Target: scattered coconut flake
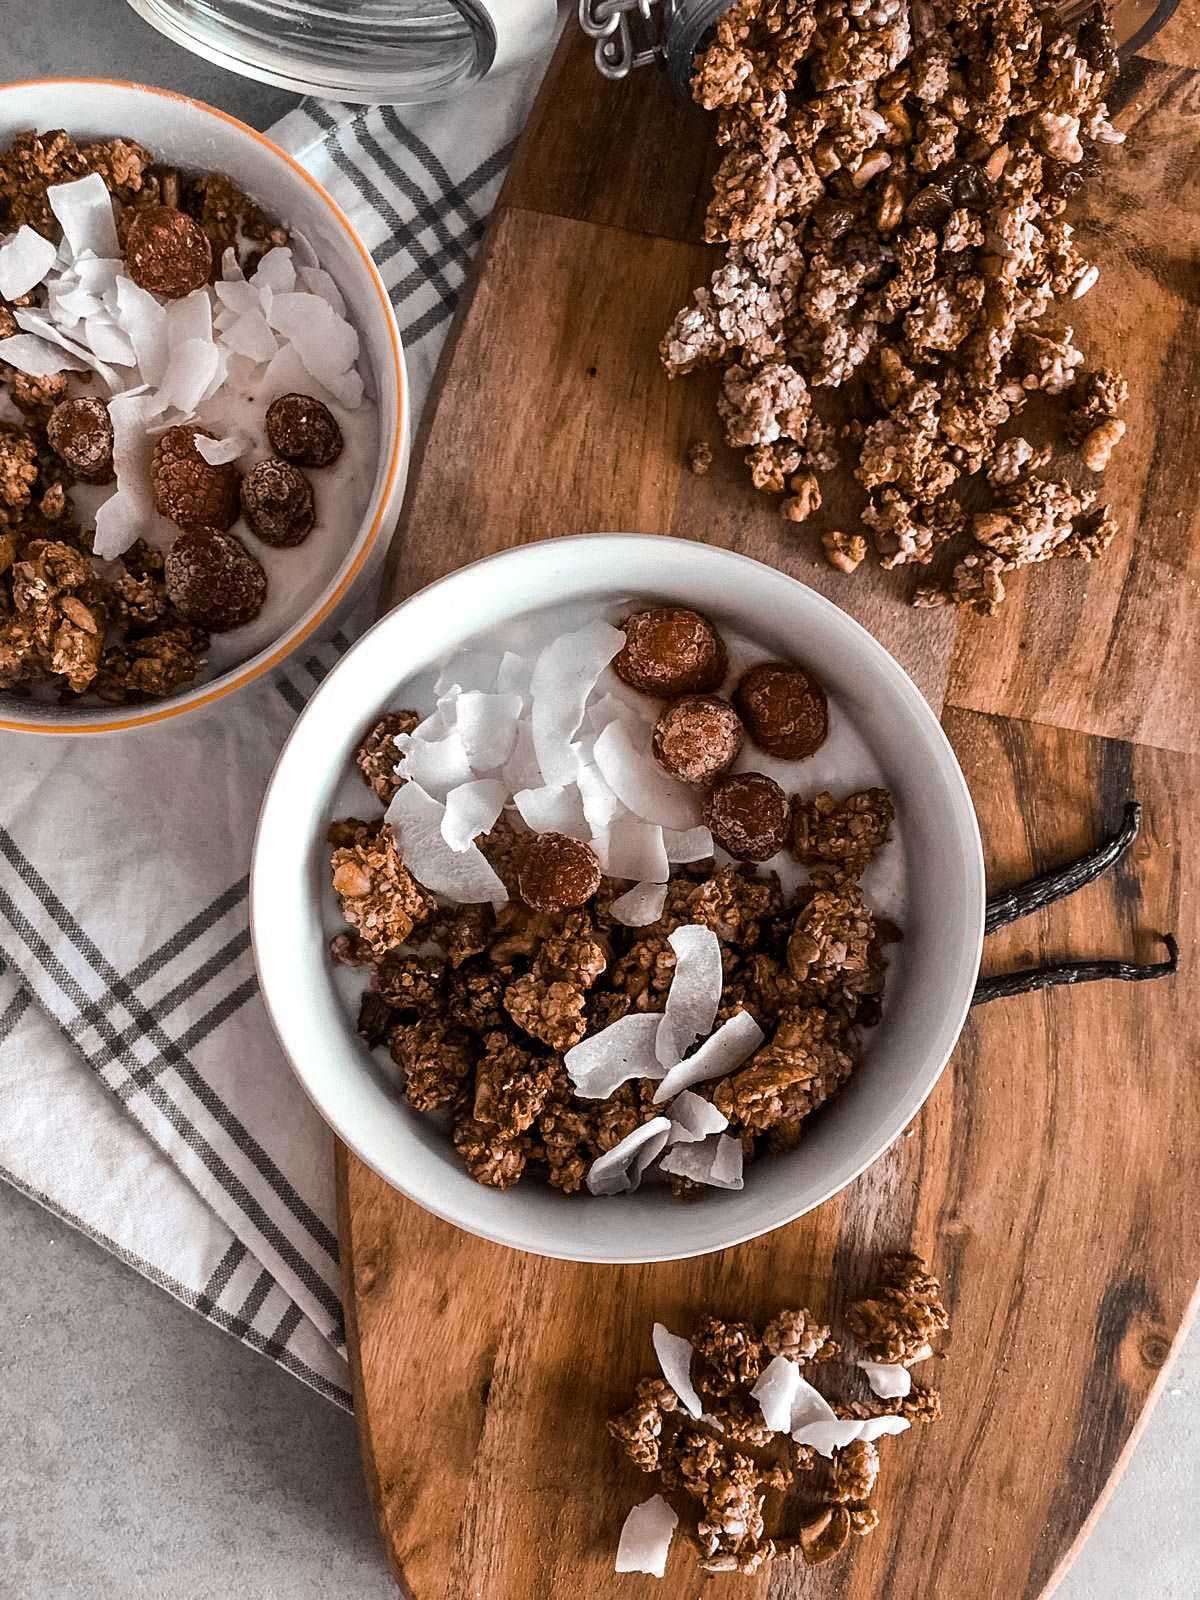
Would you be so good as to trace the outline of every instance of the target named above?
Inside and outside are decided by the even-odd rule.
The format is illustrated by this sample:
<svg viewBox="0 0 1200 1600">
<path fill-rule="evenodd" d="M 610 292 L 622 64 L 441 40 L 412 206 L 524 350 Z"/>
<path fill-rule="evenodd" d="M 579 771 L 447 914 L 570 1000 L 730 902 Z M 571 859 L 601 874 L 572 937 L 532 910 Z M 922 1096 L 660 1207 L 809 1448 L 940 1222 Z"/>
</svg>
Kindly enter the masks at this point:
<svg viewBox="0 0 1200 1600">
<path fill-rule="evenodd" d="M 686 1339 L 670 1332 L 662 1323 L 655 1322 L 652 1332 L 652 1343 L 664 1378 L 689 1413 L 697 1419 L 703 1415 L 703 1405 L 691 1381 L 691 1364 L 695 1352 L 691 1343 Z"/>
<path fill-rule="evenodd" d="M 108 304 L 110 296 L 114 297 L 118 278 L 122 274 L 123 262 L 118 258 L 100 258 L 85 250 L 77 255 L 70 267 L 61 276 L 61 281 L 66 284 L 73 281 L 81 289 L 101 298 Z"/>
<path fill-rule="evenodd" d="M 524 697 L 528 695 L 532 668 L 531 664 L 527 659 L 512 651 L 505 651 L 497 668 L 494 686 L 495 692 L 503 694 L 516 693 Z"/>
<path fill-rule="evenodd" d="M 475 776 L 456 728 L 440 738 L 430 738 L 422 734 L 423 724 L 412 735 L 397 735 L 395 743 L 402 756 L 395 770 L 397 775 L 417 784 L 435 798 L 444 799 L 450 790 L 473 780 Z"/>
<path fill-rule="evenodd" d="M 794 1438 L 802 1428 L 817 1423 L 826 1423 L 839 1420 L 825 1396 L 802 1376 L 795 1389 L 789 1426 Z"/>
<path fill-rule="evenodd" d="M 350 371 L 359 353 L 359 336 L 353 326 L 335 313 L 327 301 L 314 294 L 302 292 L 275 292 L 265 313 L 270 326 L 289 340 L 309 373 L 328 386 L 332 380 Z"/>
<path fill-rule="evenodd" d="M 859 1437 L 868 1442 L 873 1442 L 876 1438 L 886 1435 L 896 1435 L 908 1430 L 911 1424 L 908 1418 L 892 1415 L 864 1419 L 861 1423 Z"/>
<path fill-rule="evenodd" d="M 87 362 L 66 352 L 59 346 L 50 345 L 40 338 L 30 333 L 19 333 L 0 340 L 0 359 L 29 376 L 44 377 L 62 371 L 89 371 Z"/>
<path fill-rule="evenodd" d="M 674 1531 L 678 1524 L 678 1515 L 661 1494 L 657 1494 L 650 1499 L 631 1508 L 622 1527 L 615 1562 L 615 1571 L 619 1573 L 643 1573 L 663 1578 Z"/>
<path fill-rule="evenodd" d="M 538 833 L 557 832 L 586 842 L 590 837 L 590 831 L 584 818 L 578 790 L 574 786 L 547 785 L 519 791 L 513 796 L 513 803 L 522 819 L 531 830 Z"/>
<path fill-rule="evenodd" d="M 34 334 L 59 347 L 97 373 L 111 391 L 119 387 L 119 381 L 112 367 L 103 362 L 79 342 L 68 337 L 40 312 L 26 307 L 14 308 L 13 316 L 22 331 Z"/>
<path fill-rule="evenodd" d="M 57 246 L 27 225 L 23 225 L 0 246 L 0 296 L 10 301 L 27 293 L 44 280 L 57 259 Z"/>
<path fill-rule="evenodd" d="M 649 1120 L 633 1130 L 616 1145 L 596 1158 L 589 1169 L 585 1181 L 590 1193 L 599 1196 L 632 1192 L 638 1188 L 645 1170 L 659 1155 L 667 1140 L 670 1124 L 664 1116 Z"/>
<path fill-rule="evenodd" d="M 647 728 L 646 718 L 639 709 L 612 692 L 608 692 L 589 704 L 586 714 L 586 721 L 595 734 L 599 734 L 611 721 L 618 720 L 624 722 L 635 732 Z"/>
<path fill-rule="evenodd" d="M 403 862 L 413 877 L 427 889 L 455 904 L 478 904 L 488 902 L 497 907 L 507 902 L 508 895 L 504 885 L 478 848 L 472 844 L 461 850 L 452 849 L 441 832 L 446 807 L 426 792 L 418 783 L 409 781 L 399 790 L 385 814 L 385 819 L 393 829 Z"/>
<path fill-rule="evenodd" d="M 480 773 L 490 772 L 503 766 L 512 754 L 517 739 L 517 724 L 523 705 L 522 697 L 515 693 L 493 693 L 475 689 L 466 689 L 457 696 L 455 703 L 456 728 L 473 770 Z"/>
<path fill-rule="evenodd" d="M 593 748 L 594 761 L 605 781 L 624 805 L 638 816 L 673 829 L 690 829 L 699 823 L 699 804 L 695 792 L 665 774 L 649 754 L 648 741 L 644 749 L 634 741 L 627 724 L 619 719 L 608 724 L 596 738 Z"/>
<path fill-rule="evenodd" d="M 871 1390 L 879 1397 L 887 1400 L 907 1397 L 912 1388 L 912 1380 L 909 1371 L 902 1363 L 882 1363 L 859 1359 L 856 1364 L 864 1372 Z"/>
<path fill-rule="evenodd" d="M 670 1105 L 671 1136 L 668 1144 L 695 1142 L 724 1131 L 728 1126 L 728 1119 L 709 1101 L 691 1091 L 684 1091 Z"/>
<path fill-rule="evenodd" d="M 126 277 L 119 277 L 116 282 L 118 322 L 129 338 L 136 354 L 138 367 L 145 382 L 156 388 L 165 375 L 169 352 L 166 309 L 152 295 Z"/>
<path fill-rule="evenodd" d="M 699 1038 L 711 1032 L 720 1003 L 724 979 L 720 941 L 712 929 L 702 924 L 687 924 L 675 930 L 667 939 L 676 959 L 656 1046 L 657 1059 L 667 1068 L 678 1064 Z"/>
<path fill-rule="evenodd" d="M 291 250 L 286 246 L 276 246 L 263 255 L 254 273 L 251 281 L 257 290 L 267 289 L 272 293 L 287 293 L 294 290 L 296 281 L 295 265 Z"/>
<path fill-rule="evenodd" d="M 150 487 L 149 458 L 151 444 L 146 428 L 155 411 L 156 401 L 153 395 L 137 390 L 117 395 L 107 403 L 113 430 L 113 463 L 117 489 L 98 507 L 95 517 L 94 552 L 101 560 L 111 560 L 122 554 L 153 523 L 155 516 Z"/>
<path fill-rule="evenodd" d="M 626 813 L 617 817 L 594 836 L 595 847 L 603 870 L 611 877 L 665 883 L 669 878 L 669 866 L 662 840 L 662 828 L 653 823 Z"/>
<path fill-rule="evenodd" d="M 675 864 L 684 864 L 708 859 L 713 856 L 714 850 L 711 832 L 705 826 L 683 829 L 664 828 L 664 841 L 668 862 Z"/>
<path fill-rule="evenodd" d="M 776 1355 L 762 1371 L 757 1382 L 750 1392 L 752 1398 L 758 1401 L 766 1426 L 774 1433 L 791 1432 L 793 1407 L 802 1377 L 798 1364 L 783 1355 Z"/>
<path fill-rule="evenodd" d="M 740 1141 L 724 1134 L 694 1142 L 682 1142 L 672 1145 L 660 1163 L 661 1170 L 713 1188 L 739 1190 L 743 1188 L 743 1153 Z"/>
<path fill-rule="evenodd" d="M 215 344 L 208 340 L 188 339 L 177 345 L 172 341 L 167 375 L 159 391 L 159 401 L 162 409 L 173 407 L 188 417 L 192 415 L 220 373 L 220 354 Z"/>
<path fill-rule="evenodd" d="M 514 794 L 524 789 L 536 789 L 543 785 L 542 774 L 534 751 L 531 727 L 527 721 L 518 722 L 513 752 L 504 766 L 501 776 L 510 794 Z"/>
<path fill-rule="evenodd" d="M 468 849 L 479 835 L 487 833 L 495 824 L 504 806 L 506 796 L 503 783 L 493 779 L 481 779 L 459 785 L 447 793 L 441 827 L 443 837 L 451 849 L 460 852 Z"/>
<path fill-rule="evenodd" d="M 74 181 L 48 186 L 46 192 L 47 200 L 63 231 L 65 241 L 74 256 L 87 250 L 102 258 L 119 258 L 121 254 L 116 227 L 112 197 L 102 177 L 96 172 Z"/>
<path fill-rule="evenodd" d="M 298 270 L 298 277 L 307 290 L 325 300 L 339 318 L 345 319 L 347 315 L 347 308 L 345 300 L 332 277 L 317 265 L 303 265 Z"/>
<path fill-rule="evenodd" d="M 810 1446 L 827 1459 L 831 1459 L 835 1451 L 842 1449 L 854 1441 L 863 1437 L 861 1421 L 853 1419 L 822 1420 L 809 1423 L 792 1431 L 792 1437 L 797 1443 Z"/>
<path fill-rule="evenodd" d="M 625 809 L 592 763 L 588 761 L 580 761 L 575 777 L 575 782 L 582 799 L 584 814 L 594 835 L 598 835 L 614 821 Z"/>
<path fill-rule="evenodd" d="M 214 292 L 222 307 L 236 318 L 257 311 L 261 314 L 260 294 L 257 288 L 240 277 L 234 280 L 218 282 L 214 286 Z"/>
<path fill-rule="evenodd" d="M 53 321 L 65 330 L 74 329 L 82 320 L 99 315 L 106 308 L 103 298 L 77 285 L 70 285 L 66 276 L 47 286 L 47 304 L 52 314 Z"/>
<path fill-rule="evenodd" d="M 127 334 L 115 324 L 107 312 L 102 309 L 85 318 L 82 337 L 87 346 L 100 360 L 117 366 L 132 367 L 137 365 L 135 350 Z"/>
<path fill-rule="evenodd" d="M 762 1030 L 750 1013 L 743 1011 L 735 1014 L 724 1023 L 688 1058 L 669 1069 L 653 1097 L 656 1104 L 673 1099 L 675 1095 L 699 1082 L 709 1081 L 726 1076 L 762 1045 L 764 1037 Z"/>
<path fill-rule="evenodd" d="M 218 466 L 233 462 L 248 449 L 248 441 L 235 432 L 221 438 L 210 438 L 201 434 L 196 435 L 194 443 L 198 454 L 211 466 Z"/>
<path fill-rule="evenodd" d="M 661 917 L 665 903 L 668 885 L 664 882 L 656 883 L 642 880 L 611 903 L 611 913 L 615 921 L 627 927 L 644 927 L 655 922 Z"/>
<path fill-rule="evenodd" d="M 606 1099 L 623 1083 L 633 1078 L 660 1078 L 663 1070 L 655 1057 L 654 1044 L 661 1013 L 628 1014 L 586 1038 L 565 1053 L 564 1064 L 577 1095 L 587 1099 Z"/>
<path fill-rule="evenodd" d="M 622 632 L 599 618 L 550 641 L 539 654 L 530 679 L 532 733 L 535 750 L 545 783 L 569 783 L 575 781 L 578 766 L 570 745 L 583 719 L 586 704 L 601 674 L 626 642 Z"/>
<path fill-rule="evenodd" d="M 221 340 L 233 353 L 243 356 L 257 364 L 269 363 L 278 350 L 278 341 L 261 310 L 255 307 L 242 314 L 232 317 L 222 327 L 219 323 Z"/>
</svg>

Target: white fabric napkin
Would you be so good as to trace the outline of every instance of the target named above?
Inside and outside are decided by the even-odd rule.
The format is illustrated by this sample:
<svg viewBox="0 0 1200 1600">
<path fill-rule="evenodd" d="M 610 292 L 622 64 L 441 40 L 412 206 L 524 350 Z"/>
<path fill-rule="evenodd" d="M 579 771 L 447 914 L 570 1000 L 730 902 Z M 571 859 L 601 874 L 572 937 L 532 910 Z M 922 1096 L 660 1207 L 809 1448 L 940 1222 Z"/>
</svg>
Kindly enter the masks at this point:
<svg viewBox="0 0 1200 1600">
<path fill-rule="evenodd" d="M 271 1032 L 257 988 L 249 946 L 246 879 L 258 803 L 279 749 L 305 699 L 372 614 L 369 599 L 328 638 L 306 647 L 275 675 L 211 709 L 146 730 L 75 740 L 0 733 L 0 1176 L 85 1232 L 193 1309 L 343 1406 L 349 1403 L 334 1224 L 331 1137 L 293 1078 Z M 545 60 L 451 102 L 427 108 L 352 107 L 309 101 L 272 131 L 338 199 L 372 250 L 396 307 L 410 370 L 415 424 L 454 307 Z"/>
</svg>

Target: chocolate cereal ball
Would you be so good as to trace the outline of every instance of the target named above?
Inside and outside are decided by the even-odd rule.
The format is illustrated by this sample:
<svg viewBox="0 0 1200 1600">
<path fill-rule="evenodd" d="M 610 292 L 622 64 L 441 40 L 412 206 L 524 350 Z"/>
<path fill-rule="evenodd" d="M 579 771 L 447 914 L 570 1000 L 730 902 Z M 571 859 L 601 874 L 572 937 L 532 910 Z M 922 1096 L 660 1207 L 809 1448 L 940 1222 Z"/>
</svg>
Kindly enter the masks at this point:
<svg viewBox="0 0 1200 1600">
<path fill-rule="evenodd" d="M 743 730 L 736 712 L 728 702 L 713 696 L 688 694 L 670 704 L 660 716 L 652 734 L 652 751 L 659 764 L 672 776 L 686 783 L 701 784 L 708 782 L 729 770 L 742 748 Z"/>
<path fill-rule="evenodd" d="M 251 621 L 261 610 L 266 597 L 267 581 L 265 570 L 237 536 L 222 529 L 199 527 L 181 531 L 166 555 L 164 581 L 169 599 L 186 619 L 213 632 L 227 631 Z"/>
<path fill-rule="evenodd" d="M 559 833 L 550 832 L 531 835 L 521 843 L 518 853 L 517 876 L 518 889 L 524 902 L 534 911 L 550 914 L 581 906 L 596 893 L 601 881 L 601 870 L 595 854 L 587 844 Z"/>
<path fill-rule="evenodd" d="M 212 269 L 212 249 L 208 237 L 192 217 L 174 207 L 166 205 L 149 205 L 135 211 L 125 239 L 124 260 L 130 278 L 143 289 L 166 298 L 180 298 L 208 283 Z"/>
<path fill-rule="evenodd" d="M 151 459 L 151 485 L 154 504 L 159 513 L 183 528 L 189 527 L 227 529 L 236 521 L 240 510 L 239 488 L 241 474 L 233 462 L 214 466 L 205 461 L 196 446 L 196 436 L 215 437 L 206 430 L 187 425 L 178 425 L 166 429 L 156 442 Z"/>
<path fill-rule="evenodd" d="M 251 531 L 267 545 L 282 548 L 296 546 L 303 542 L 313 528 L 315 516 L 312 488 L 300 470 L 289 462 L 272 457 L 256 463 L 242 480 L 240 489 L 242 512 Z"/>
<path fill-rule="evenodd" d="M 113 479 L 113 428 L 107 405 L 95 396 L 81 396 L 62 400 L 50 412 L 46 426 L 49 445 L 77 479 L 95 483 L 107 483 Z"/>
<path fill-rule="evenodd" d="M 612 663 L 617 675 L 634 690 L 663 698 L 718 689 L 725 675 L 727 659 L 724 643 L 712 623 L 698 612 L 679 606 L 659 606 L 631 614 L 622 625 L 627 641 Z"/>
<path fill-rule="evenodd" d="M 719 779 L 710 792 L 705 808 L 705 822 L 717 843 L 737 861 L 766 862 L 783 848 L 789 832 L 790 808 L 787 795 L 774 780 L 762 773 L 736 773 Z"/>
<path fill-rule="evenodd" d="M 734 702 L 750 739 L 769 754 L 786 759 L 799 759 L 812 755 L 825 741 L 828 731 L 828 712 L 825 692 L 816 679 L 799 666 L 768 662 L 751 667 L 740 679 L 734 695 Z"/>
<path fill-rule="evenodd" d="M 339 425 L 328 407 L 314 397 L 298 393 L 289 393 L 275 399 L 268 408 L 266 415 L 266 430 L 272 449 L 285 460 L 299 466 L 318 468 L 327 466 L 337 459 L 343 449 L 343 439 Z"/>
</svg>

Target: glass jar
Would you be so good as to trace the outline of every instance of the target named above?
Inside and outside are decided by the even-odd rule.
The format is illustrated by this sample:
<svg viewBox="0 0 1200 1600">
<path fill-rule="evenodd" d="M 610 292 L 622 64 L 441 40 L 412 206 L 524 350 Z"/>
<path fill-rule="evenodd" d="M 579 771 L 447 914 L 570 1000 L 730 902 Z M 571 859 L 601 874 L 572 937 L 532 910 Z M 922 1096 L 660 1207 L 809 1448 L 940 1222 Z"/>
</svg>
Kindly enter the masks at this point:
<svg viewBox="0 0 1200 1600">
<path fill-rule="evenodd" d="M 172 40 L 227 69 L 299 92 L 358 102 L 381 101 L 404 104 L 450 97 L 487 75 L 496 75 L 529 58 L 549 42 L 555 24 L 555 0 L 128 0 L 135 10 Z"/>
</svg>

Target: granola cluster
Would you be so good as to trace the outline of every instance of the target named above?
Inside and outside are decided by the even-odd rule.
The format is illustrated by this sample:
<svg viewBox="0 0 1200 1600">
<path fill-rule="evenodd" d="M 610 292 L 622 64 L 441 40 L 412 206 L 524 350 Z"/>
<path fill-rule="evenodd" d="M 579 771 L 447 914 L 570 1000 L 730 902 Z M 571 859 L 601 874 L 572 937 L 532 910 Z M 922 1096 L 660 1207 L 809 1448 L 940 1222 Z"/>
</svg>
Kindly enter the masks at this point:
<svg viewBox="0 0 1200 1600">
<path fill-rule="evenodd" d="M 937 564 L 934 580 L 916 590 L 916 605 L 956 604 L 990 615 L 1004 598 L 1004 572 L 1057 555 L 1095 559 L 1117 531 L 1093 488 L 1075 487 L 1060 473 L 1101 473 L 1124 432 L 1125 381 L 1106 368 L 1088 366 L 1068 324 L 1047 319 L 1052 307 L 1083 296 L 1097 281 L 1064 216 L 1068 200 L 1100 168 L 1100 150 L 1121 140 L 1107 119 L 1104 96 L 1117 67 L 1111 29 L 1099 4 L 1074 34 L 1063 31 L 1050 0 L 1001 0 L 984 8 L 961 0 L 735 0 L 697 61 L 692 85 L 698 103 L 716 113 L 720 161 L 705 236 L 726 246 L 724 261 L 675 319 L 660 348 L 671 377 L 713 363 L 724 369 L 719 406 L 729 444 L 744 449 L 755 487 L 781 496 L 784 516 L 803 523 L 820 511 L 822 478 L 838 466 L 851 467 L 866 498 L 859 517 L 868 533 L 839 526 L 821 532 L 823 553 L 839 571 L 855 571 L 872 540 L 882 566 Z M 1061 458 L 1048 477 L 1049 439 Z"/>
<path fill-rule="evenodd" d="M 636 1384 L 632 1403 L 609 1422 L 608 1430 L 630 1462 L 672 1497 L 705 1572 L 755 1572 L 778 1555 L 797 1555 L 810 1566 L 836 1557 L 853 1535 L 868 1535 L 880 1522 L 874 1501 L 880 1468 L 879 1448 L 871 1438 L 858 1437 L 825 1455 L 785 1431 L 772 1431 L 753 1390 L 773 1357 L 797 1364 L 804 1381 L 828 1396 L 834 1417 L 860 1420 L 898 1414 L 908 1422 L 938 1421 L 942 1404 L 935 1388 L 913 1386 L 904 1402 L 880 1401 L 827 1325 L 807 1309 L 783 1309 L 763 1325 L 703 1316 L 692 1334 L 691 1382 L 704 1408 L 697 1419 L 664 1376 L 644 1377 Z M 855 1355 L 901 1365 L 930 1357 L 927 1339 L 918 1347 L 885 1337 L 884 1345 L 903 1354 L 882 1355 L 861 1336 L 878 1328 L 876 1306 L 888 1304 L 889 1327 L 927 1324 L 930 1337 L 949 1328 L 940 1286 L 920 1257 L 885 1258 L 880 1288 L 849 1308 L 846 1321 Z"/>
<path fill-rule="evenodd" d="M 695 1087 L 725 1115 L 746 1156 L 794 1148 L 808 1116 L 839 1090 L 860 1059 L 860 1030 L 879 1021 L 889 925 L 878 925 L 858 880 L 888 836 L 893 810 L 886 792 L 876 789 L 834 800 L 827 794 L 793 804 L 793 853 L 810 868 L 811 882 L 785 895 L 775 874 L 710 861 L 683 868 L 667 887 L 663 913 L 647 927 L 630 928 L 613 917 L 612 904 L 631 884 L 610 877 L 576 884 L 580 845 L 555 835 L 520 833 L 503 817 L 479 845 L 513 898 L 498 910 L 483 904 L 440 908 L 405 868 L 386 822 L 339 821 L 331 830 L 333 885 L 350 930 L 334 939 L 333 957 L 371 969 L 357 1025 L 368 1046 L 388 1048 L 413 1109 L 447 1113 L 457 1154 L 477 1181 L 505 1189 L 532 1171 L 567 1194 L 581 1191 L 591 1163 L 656 1114 L 654 1078 L 628 1080 L 604 1100 L 577 1098 L 562 1058 L 573 1046 L 629 1013 L 661 1010 L 676 964 L 668 936 L 690 923 L 713 929 L 721 948 L 725 980 L 719 1020 L 748 1009 L 766 1034 L 762 1047 L 727 1078 Z M 364 781 L 386 802 L 397 792 L 395 739 L 411 730 L 415 712 L 388 713 L 367 732 L 355 756 Z M 683 1198 L 706 1191 L 678 1175 L 671 1186 Z"/>
</svg>

